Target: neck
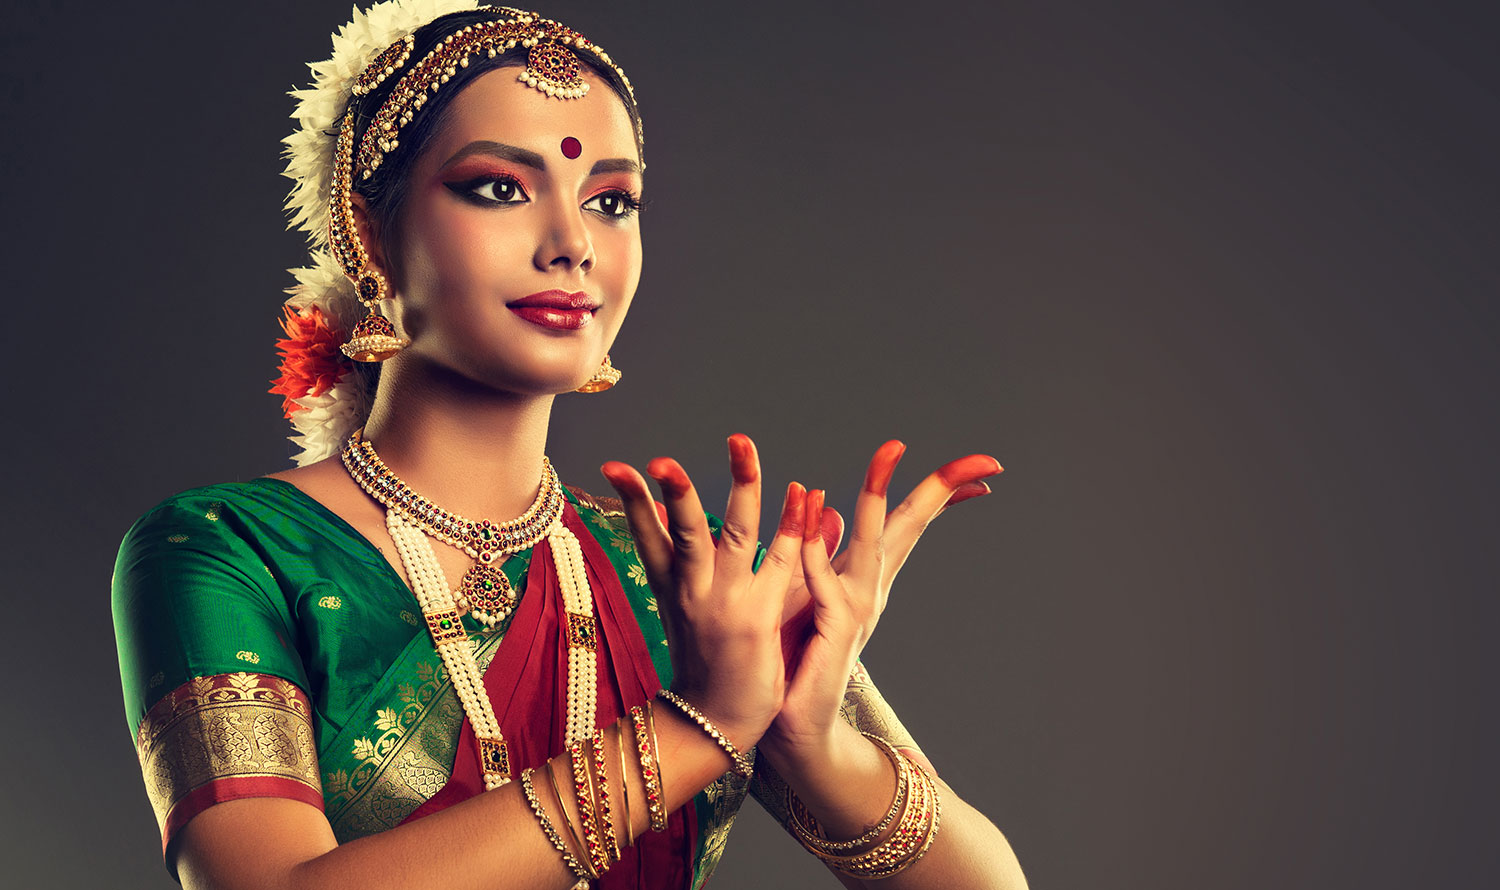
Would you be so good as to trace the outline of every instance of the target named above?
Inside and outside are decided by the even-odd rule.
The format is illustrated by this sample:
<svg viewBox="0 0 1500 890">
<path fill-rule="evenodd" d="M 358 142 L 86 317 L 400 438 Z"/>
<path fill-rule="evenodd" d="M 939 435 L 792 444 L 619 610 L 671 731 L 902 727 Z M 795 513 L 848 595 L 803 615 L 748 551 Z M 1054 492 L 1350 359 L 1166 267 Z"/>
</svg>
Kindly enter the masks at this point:
<svg viewBox="0 0 1500 890">
<path fill-rule="evenodd" d="M 427 362 L 403 361 L 384 368 L 377 398 L 365 427 L 365 438 L 374 445 L 385 464 L 414 490 L 445 509 L 469 518 L 501 522 L 523 514 L 538 494 L 553 395 L 520 395 L 492 390 Z"/>
</svg>

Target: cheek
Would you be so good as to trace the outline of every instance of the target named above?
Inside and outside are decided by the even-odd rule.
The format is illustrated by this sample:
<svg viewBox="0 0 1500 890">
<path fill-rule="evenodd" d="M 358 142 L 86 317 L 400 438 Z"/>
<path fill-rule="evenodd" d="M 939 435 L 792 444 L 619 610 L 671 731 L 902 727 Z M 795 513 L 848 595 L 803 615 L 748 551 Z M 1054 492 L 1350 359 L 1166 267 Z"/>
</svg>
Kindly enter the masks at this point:
<svg viewBox="0 0 1500 890">
<path fill-rule="evenodd" d="M 487 290 L 500 270 L 513 268 L 516 262 L 526 259 L 521 248 L 521 239 L 505 235 L 496 214 L 469 211 L 450 202 L 439 201 L 425 206 L 412 216 L 408 231 L 418 234 L 406 244 L 405 253 L 409 298 L 420 304 L 443 298 L 460 298 L 477 290 Z"/>
</svg>

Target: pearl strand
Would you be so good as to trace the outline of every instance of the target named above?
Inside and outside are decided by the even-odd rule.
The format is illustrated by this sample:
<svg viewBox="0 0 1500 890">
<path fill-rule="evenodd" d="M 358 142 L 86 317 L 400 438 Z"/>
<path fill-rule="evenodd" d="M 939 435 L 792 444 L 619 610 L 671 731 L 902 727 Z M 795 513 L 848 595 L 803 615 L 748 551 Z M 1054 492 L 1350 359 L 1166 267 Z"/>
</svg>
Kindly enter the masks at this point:
<svg viewBox="0 0 1500 890">
<path fill-rule="evenodd" d="M 434 640 L 435 646 L 478 741 L 481 768 L 487 790 L 498 788 L 510 781 L 505 743 L 475 660 L 472 643 L 464 631 L 449 588 L 426 533 L 420 528 L 410 524 L 395 510 L 387 510 L 387 526 Z"/>
<path fill-rule="evenodd" d="M 592 593 L 589 586 L 581 547 L 576 537 L 559 520 L 549 532 L 548 541 L 557 569 L 568 628 L 568 660 L 569 666 L 565 746 L 586 743 L 593 735 L 595 723 L 597 680 L 597 662 L 596 651 L 597 629 L 594 613 Z"/>
</svg>

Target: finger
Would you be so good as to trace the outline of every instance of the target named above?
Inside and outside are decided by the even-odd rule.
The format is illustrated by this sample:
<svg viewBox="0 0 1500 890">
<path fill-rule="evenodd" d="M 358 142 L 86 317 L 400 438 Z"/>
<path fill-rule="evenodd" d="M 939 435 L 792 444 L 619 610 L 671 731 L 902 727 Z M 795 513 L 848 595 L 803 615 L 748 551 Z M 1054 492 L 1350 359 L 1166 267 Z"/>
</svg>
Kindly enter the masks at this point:
<svg viewBox="0 0 1500 890">
<path fill-rule="evenodd" d="M 737 433 L 728 439 L 733 482 L 723 520 L 715 561 L 716 576 L 722 571 L 730 581 L 750 574 L 757 546 L 761 504 L 761 478 L 758 456 L 754 443 L 746 436 Z"/>
<path fill-rule="evenodd" d="M 770 545 L 752 586 L 759 592 L 764 588 L 774 592 L 778 613 L 784 601 L 787 588 L 793 572 L 800 562 L 799 554 L 805 527 L 804 513 L 805 509 L 806 489 L 797 482 L 792 482 L 788 486 L 779 521 L 777 532 Z"/>
<path fill-rule="evenodd" d="M 802 552 L 803 573 L 818 617 L 826 616 L 830 610 L 848 609 L 843 586 L 834 574 L 830 565 L 826 545 L 821 532 L 821 522 L 824 511 L 825 491 L 814 490 L 808 493 L 805 507 L 806 521 Z"/>
<path fill-rule="evenodd" d="M 905 450 L 905 445 L 898 440 L 890 440 L 879 447 L 871 459 L 861 491 L 856 502 L 854 524 L 851 534 L 850 545 L 845 565 L 859 576 L 877 576 L 883 556 L 882 552 L 886 521 L 886 497 L 891 477 Z"/>
<path fill-rule="evenodd" d="M 927 476 L 889 515 L 884 526 L 885 561 L 882 567 L 881 584 L 883 590 L 899 570 L 927 526 L 946 505 L 951 497 L 967 484 L 1003 472 L 1003 468 L 991 455 L 975 454 L 952 461 Z"/>
<path fill-rule="evenodd" d="M 659 457 L 648 463 L 647 472 L 662 488 L 667 516 L 667 528 L 673 549 L 673 564 L 679 584 L 686 581 L 688 591 L 705 592 L 710 589 L 713 575 L 714 546 L 699 496 L 683 468 L 672 458 Z"/>
<path fill-rule="evenodd" d="M 824 506 L 820 524 L 821 534 L 824 541 L 827 556 L 832 557 L 837 551 L 843 537 L 845 525 L 842 515 L 835 508 Z"/>
<path fill-rule="evenodd" d="M 630 465 L 616 461 L 610 461 L 601 466 L 600 471 L 620 495 L 639 556 L 653 584 L 662 583 L 671 578 L 672 549 L 664 519 L 658 512 L 656 503 L 643 477 Z M 660 587 L 658 594 L 668 589 Z"/>
<path fill-rule="evenodd" d="M 982 481 L 963 483 L 949 498 L 939 511 L 939 515 L 944 510 L 964 501 L 992 493 L 992 489 Z"/>
</svg>

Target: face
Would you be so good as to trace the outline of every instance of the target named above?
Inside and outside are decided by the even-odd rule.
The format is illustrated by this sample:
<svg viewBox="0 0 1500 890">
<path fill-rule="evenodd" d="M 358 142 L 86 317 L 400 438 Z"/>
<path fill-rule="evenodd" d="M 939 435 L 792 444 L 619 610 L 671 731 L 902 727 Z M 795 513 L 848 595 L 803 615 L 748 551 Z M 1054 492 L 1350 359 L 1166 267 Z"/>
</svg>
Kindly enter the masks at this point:
<svg viewBox="0 0 1500 890">
<path fill-rule="evenodd" d="M 399 257 L 384 259 L 397 296 L 399 324 L 413 343 L 393 361 L 429 361 L 486 386 L 524 394 L 562 393 L 577 388 L 595 372 L 618 332 L 638 284 L 642 260 L 638 207 L 642 184 L 632 124 L 622 101 L 603 80 L 586 73 L 591 90 L 581 99 L 559 100 L 517 81 L 517 68 L 501 68 L 479 76 L 451 101 L 446 121 L 413 164 L 397 240 Z"/>
</svg>

